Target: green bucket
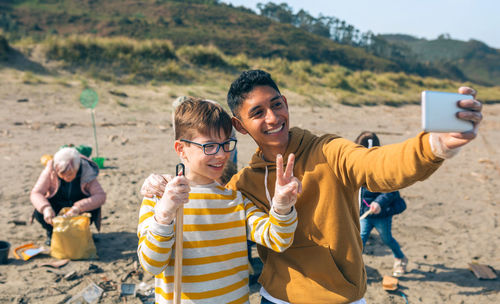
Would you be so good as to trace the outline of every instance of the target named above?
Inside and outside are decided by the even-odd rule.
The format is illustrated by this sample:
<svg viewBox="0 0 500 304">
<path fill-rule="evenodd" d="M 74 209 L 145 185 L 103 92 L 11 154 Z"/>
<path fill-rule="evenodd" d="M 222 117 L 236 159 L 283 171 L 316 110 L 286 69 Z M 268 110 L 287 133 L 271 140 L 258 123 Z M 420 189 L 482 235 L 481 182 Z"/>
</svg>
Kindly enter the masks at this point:
<svg viewBox="0 0 500 304">
<path fill-rule="evenodd" d="M 100 169 L 104 168 L 104 162 L 106 158 L 102 157 L 93 157 L 92 160 L 97 164 Z"/>
</svg>

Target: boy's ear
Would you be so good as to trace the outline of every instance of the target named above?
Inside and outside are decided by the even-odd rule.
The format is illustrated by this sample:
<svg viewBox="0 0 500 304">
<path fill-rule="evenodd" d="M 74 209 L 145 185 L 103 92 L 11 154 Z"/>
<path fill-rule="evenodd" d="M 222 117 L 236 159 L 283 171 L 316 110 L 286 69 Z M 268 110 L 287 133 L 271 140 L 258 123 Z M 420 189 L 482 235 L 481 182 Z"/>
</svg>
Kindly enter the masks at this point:
<svg viewBox="0 0 500 304">
<path fill-rule="evenodd" d="M 183 159 L 187 159 L 185 158 L 185 154 L 184 147 L 185 147 L 184 143 L 179 140 L 176 140 L 174 143 L 174 148 L 179 157 Z"/>
<path fill-rule="evenodd" d="M 243 134 L 248 134 L 248 133 L 243 126 L 242 122 L 237 118 L 233 116 L 231 119 L 234 127 L 237 131 Z"/>
</svg>

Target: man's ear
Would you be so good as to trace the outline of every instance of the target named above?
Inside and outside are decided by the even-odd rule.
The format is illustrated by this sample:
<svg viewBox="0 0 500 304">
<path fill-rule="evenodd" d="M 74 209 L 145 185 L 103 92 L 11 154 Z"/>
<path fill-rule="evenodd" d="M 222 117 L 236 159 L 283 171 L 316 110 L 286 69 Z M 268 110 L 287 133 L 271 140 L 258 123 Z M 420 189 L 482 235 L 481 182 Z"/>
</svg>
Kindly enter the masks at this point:
<svg viewBox="0 0 500 304">
<path fill-rule="evenodd" d="M 174 143 L 174 148 L 176 152 L 181 159 L 186 159 L 185 154 L 184 147 L 185 149 L 185 143 L 180 141 L 181 140 L 176 140 Z"/>
<path fill-rule="evenodd" d="M 288 109 L 288 104 L 287 99 L 284 95 L 281 95 L 282 98 Z"/>
<path fill-rule="evenodd" d="M 243 134 L 249 134 L 243 126 L 242 122 L 237 118 L 233 116 L 231 119 L 233 125 L 235 129 L 239 132 Z"/>
</svg>

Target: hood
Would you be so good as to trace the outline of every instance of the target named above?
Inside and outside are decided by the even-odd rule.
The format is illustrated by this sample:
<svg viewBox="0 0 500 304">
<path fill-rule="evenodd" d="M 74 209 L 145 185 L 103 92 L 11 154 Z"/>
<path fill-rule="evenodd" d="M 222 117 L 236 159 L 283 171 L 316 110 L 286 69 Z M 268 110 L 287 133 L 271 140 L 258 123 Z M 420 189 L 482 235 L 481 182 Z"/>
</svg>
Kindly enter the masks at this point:
<svg viewBox="0 0 500 304">
<path fill-rule="evenodd" d="M 87 183 L 97 178 L 97 177 L 99 173 L 99 169 L 97 164 L 84 156 L 81 156 L 81 160 L 80 165 L 82 170 L 81 177 L 81 183 Z"/>
<path fill-rule="evenodd" d="M 306 148 L 311 146 L 314 136 L 308 131 L 298 128 L 292 128 L 289 132 L 289 139 L 288 146 L 283 157 L 284 166 L 286 167 L 289 154 L 294 153 L 296 160 L 300 158 L 306 149 Z M 259 147 L 256 152 L 252 157 L 250 164 L 249 164 L 251 168 L 256 169 L 264 169 L 264 186 L 266 198 L 269 206 L 272 206 L 272 198 L 268 186 L 268 182 L 269 170 L 275 171 L 276 167 L 276 163 L 264 160 L 262 151 Z"/>
<path fill-rule="evenodd" d="M 289 129 L 289 141 L 288 146 L 283 156 L 284 166 L 286 166 L 289 154 L 294 153 L 296 158 L 299 158 L 313 140 L 316 137 L 308 131 L 296 127 Z M 253 168 L 263 168 L 267 167 L 271 168 L 275 168 L 275 163 L 273 160 L 272 162 L 264 160 L 262 151 L 259 147 L 252 157 L 251 161 L 249 165 Z"/>
</svg>

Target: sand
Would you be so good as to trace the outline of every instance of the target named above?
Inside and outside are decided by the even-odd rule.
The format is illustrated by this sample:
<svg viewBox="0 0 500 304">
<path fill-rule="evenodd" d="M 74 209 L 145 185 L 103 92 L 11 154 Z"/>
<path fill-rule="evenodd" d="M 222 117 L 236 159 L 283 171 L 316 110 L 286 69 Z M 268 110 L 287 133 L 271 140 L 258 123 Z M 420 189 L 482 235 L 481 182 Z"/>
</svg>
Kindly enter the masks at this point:
<svg viewBox="0 0 500 304">
<path fill-rule="evenodd" d="M 93 282 L 107 288 L 99 303 L 142 303 L 145 297 L 126 296 L 120 299 L 120 283 L 153 284 L 152 276 L 135 269 L 137 239 L 136 227 L 141 199 L 139 191 L 143 181 L 151 172 L 172 173 L 178 160 L 172 148 L 172 132 L 170 117 L 171 88 L 164 86 L 122 86 L 102 82 L 90 84 L 98 91 L 101 100 L 96 109 L 97 135 L 100 155 L 107 158 L 98 179 L 107 193 L 107 201 L 103 208 L 103 225 L 96 242 L 99 258 L 91 261 L 73 261 L 57 270 L 40 265 L 55 260 L 48 255 L 39 255 L 27 261 L 15 260 L 11 252 L 7 265 L 0 265 L 0 303 L 63 303 Z M 478 138 L 453 159 L 449 160 L 430 178 L 400 191 L 408 204 L 408 210 L 393 219 L 393 233 L 410 260 L 407 274 L 400 279 L 400 291 L 406 295 L 410 303 L 500 303 L 500 285 L 498 280 L 478 280 L 468 268 L 468 263 L 476 262 L 500 269 L 499 241 L 500 231 L 499 225 L 500 153 L 497 146 L 500 141 L 500 105 L 487 105 L 484 109 L 485 118 Z M 62 144 L 94 145 L 90 112 L 79 105 L 78 97 L 82 89 L 81 82 L 43 76 L 40 84 L 24 84 L 22 72 L 4 68 L 0 85 L 0 190 L 2 238 L 14 247 L 31 242 L 42 246 L 45 238 L 39 223 L 28 223 L 33 208 L 29 200 L 29 193 L 43 168 L 39 158 L 44 154 L 53 154 Z M 292 101 L 298 96 L 286 91 L 290 101 L 291 125 L 306 128 L 317 134 L 335 133 L 352 140 L 363 130 L 371 130 L 378 133 L 383 144 L 397 142 L 416 135 L 420 125 L 420 107 L 413 105 L 396 108 L 387 106 L 353 107 L 334 105 L 328 108 L 315 108 Z M 364 258 L 368 275 L 368 289 L 365 296 L 368 303 L 405 303 L 399 292 L 388 293 L 382 289 L 382 277 L 391 273 L 393 258 L 388 248 L 383 245 L 377 233 L 373 232 L 368 242 Z M 257 146 L 249 137 L 238 134 L 239 168 L 246 164 Z M 111 90 L 125 92 L 128 98 L 110 94 Z M 68 281 L 62 277 L 73 270 L 76 275 Z M 250 301 L 259 304 L 259 295 L 253 292 Z M 253 285 L 252 291 L 258 290 L 258 286 Z"/>
</svg>

